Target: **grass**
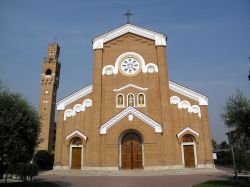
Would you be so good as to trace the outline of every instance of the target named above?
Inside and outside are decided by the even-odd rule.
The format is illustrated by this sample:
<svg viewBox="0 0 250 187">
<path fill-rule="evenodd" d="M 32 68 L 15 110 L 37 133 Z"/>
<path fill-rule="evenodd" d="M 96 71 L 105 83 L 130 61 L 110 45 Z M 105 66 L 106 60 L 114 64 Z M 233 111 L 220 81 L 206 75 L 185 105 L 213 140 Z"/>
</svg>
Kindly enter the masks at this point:
<svg viewBox="0 0 250 187">
<path fill-rule="evenodd" d="M 243 181 L 210 181 L 203 183 L 195 185 L 192 186 L 194 187 L 249 187 L 250 185 L 250 181 L 246 181 L 242 180 Z"/>
<path fill-rule="evenodd" d="M 51 182 L 15 182 L 13 183 L 1 183 L 0 186 L 3 187 L 60 187 L 59 185 Z"/>
</svg>

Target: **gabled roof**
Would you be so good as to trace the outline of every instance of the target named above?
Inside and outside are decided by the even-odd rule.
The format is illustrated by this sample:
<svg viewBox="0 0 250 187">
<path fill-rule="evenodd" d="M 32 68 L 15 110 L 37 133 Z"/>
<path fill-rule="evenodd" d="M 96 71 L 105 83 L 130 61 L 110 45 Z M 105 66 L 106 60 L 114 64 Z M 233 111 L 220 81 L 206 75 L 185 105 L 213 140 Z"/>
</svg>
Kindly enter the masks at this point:
<svg viewBox="0 0 250 187">
<path fill-rule="evenodd" d="M 171 81 L 169 81 L 169 88 L 175 92 L 176 92 L 189 98 L 195 100 L 199 102 L 199 105 L 208 105 L 208 98 L 205 96 L 199 93 L 185 87 L 179 84 L 175 83 Z"/>
<path fill-rule="evenodd" d="M 61 100 L 56 103 L 57 107 L 57 110 L 65 110 L 65 107 L 70 104 L 79 99 L 91 93 L 92 93 L 93 88 L 92 84 L 72 94 Z"/>
<path fill-rule="evenodd" d="M 127 33 L 131 33 L 147 38 L 155 41 L 155 45 L 160 46 L 166 46 L 166 36 L 160 33 L 156 32 L 140 27 L 130 24 L 126 24 L 124 25 L 104 34 L 97 37 L 93 39 L 93 49 L 98 49 L 103 48 L 103 44 L 118 37 L 123 35 Z"/>
<path fill-rule="evenodd" d="M 106 134 L 108 129 L 110 128 L 126 116 L 130 114 L 131 114 L 135 116 L 150 126 L 154 128 L 156 133 L 162 133 L 162 126 L 144 114 L 134 108 L 130 106 L 128 107 L 119 113 L 111 119 L 105 123 L 100 127 L 100 134 Z"/>
</svg>

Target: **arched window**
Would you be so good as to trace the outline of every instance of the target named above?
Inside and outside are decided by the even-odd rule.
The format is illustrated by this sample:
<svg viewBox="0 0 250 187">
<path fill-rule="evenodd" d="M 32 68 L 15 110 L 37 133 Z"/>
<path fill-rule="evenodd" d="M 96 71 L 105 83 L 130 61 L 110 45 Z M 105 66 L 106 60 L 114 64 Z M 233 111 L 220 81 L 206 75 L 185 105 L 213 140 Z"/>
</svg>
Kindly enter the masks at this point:
<svg viewBox="0 0 250 187">
<path fill-rule="evenodd" d="M 128 94 L 127 100 L 128 106 L 134 106 L 135 102 L 134 104 L 134 95 L 132 94 Z"/>
<path fill-rule="evenodd" d="M 51 75 L 52 72 L 51 69 L 47 69 L 45 73 L 45 75 Z"/>
<path fill-rule="evenodd" d="M 119 108 L 124 107 L 124 96 L 122 94 L 118 94 L 120 95 L 117 95 L 117 107 Z"/>
<path fill-rule="evenodd" d="M 139 93 L 141 94 L 138 94 L 137 99 L 138 106 L 141 107 L 145 106 L 145 95 L 143 93 Z"/>
<path fill-rule="evenodd" d="M 194 139 L 192 135 L 188 134 L 187 134 L 185 135 L 184 135 L 182 139 L 184 143 L 185 142 L 194 142 Z"/>
</svg>

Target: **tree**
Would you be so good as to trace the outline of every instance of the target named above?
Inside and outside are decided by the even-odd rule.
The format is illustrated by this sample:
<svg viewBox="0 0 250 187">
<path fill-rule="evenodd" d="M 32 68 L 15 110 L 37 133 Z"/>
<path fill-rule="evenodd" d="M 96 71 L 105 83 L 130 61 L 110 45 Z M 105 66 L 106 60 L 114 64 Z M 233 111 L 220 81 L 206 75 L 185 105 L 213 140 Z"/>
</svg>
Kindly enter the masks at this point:
<svg viewBox="0 0 250 187">
<path fill-rule="evenodd" d="M 16 93 L 12 93 L 4 89 L 0 85 L 0 169 L 3 170 L 4 166 L 8 165 L 8 167 L 13 166 L 20 162 L 26 162 L 32 159 L 33 154 L 34 150 L 38 143 L 38 137 L 40 130 L 40 126 L 39 117 L 36 111 L 20 94 Z"/>
<path fill-rule="evenodd" d="M 227 101 L 225 106 L 224 107 L 224 111 L 221 116 L 224 120 L 225 124 L 229 127 L 229 132 L 227 133 L 229 137 L 230 144 L 231 142 L 231 146 L 233 146 L 236 165 L 236 166 L 239 171 L 243 168 L 247 169 L 250 168 L 249 162 L 250 158 L 249 149 L 250 151 L 250 100 L 245 97 L 242 93 L 242 92 L 238 90 L 235 95 L 231 96 Z"/>
<path fill-rule="evenodd" d="M 242 93 L 242 92 L 238 90 L 235 95 L 236 96 L 233 95 L 228 99 L 225 106 L 224 107 L 224 111 L 221 116 L 224 120 L 225 124 L 230 128 L 233 134 L 232 141 L 234 144 L 238 139 L 239 141 L 239 137 L 244 141 L 249 143 L 250 137 L 250 100 L 245 97 Z"/>
<path fill-rule="evenodd" d="M 216 141 L 217 140 L 212 139 L 212 146 L 214 149 L 218 149 L 219 147 L 219 146 Z"/>
</svg>

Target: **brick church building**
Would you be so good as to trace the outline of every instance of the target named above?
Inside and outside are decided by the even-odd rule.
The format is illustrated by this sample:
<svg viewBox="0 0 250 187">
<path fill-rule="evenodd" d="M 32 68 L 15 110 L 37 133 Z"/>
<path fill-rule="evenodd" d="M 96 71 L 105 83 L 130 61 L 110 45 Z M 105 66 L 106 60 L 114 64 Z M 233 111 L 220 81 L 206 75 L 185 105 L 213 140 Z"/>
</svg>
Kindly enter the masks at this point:
<svg viewBox="0 0 250 187">
<path fill-rule="evenodd" d="M 208 116 L 208 98 L 203 95 L 177 83 L 170 81 L 168 75 L 168 67 L 166 51 L 166 35 L 128 23 L 93 39 L 93 83 L 66 97 L 56 102 L 57 89 L 59 85 L 60 64 L 58 60 L 60 48 L 56 42 L 48 45 L 48 56 L 43 63 L 41 82 L 41 97 L 40 101 L 41 129 L 40 137 L 42 141 L 39 146 L 39 150 L 44 149 L 50 151 L 54 150 L 55 157 L 54 169 L 103 169 L 107 170 L 130 169 L 164 169 L 192 167 L 197 168 L 203 168 L 214 167 L 212 153 L 210 127 Z M 54 138 L 54 118 L 56 112 L 57 114 L 56 136 Z M 52 145 L 55 140 L 55 149 Z"/>
</svg>

